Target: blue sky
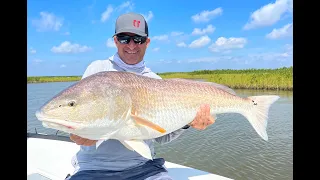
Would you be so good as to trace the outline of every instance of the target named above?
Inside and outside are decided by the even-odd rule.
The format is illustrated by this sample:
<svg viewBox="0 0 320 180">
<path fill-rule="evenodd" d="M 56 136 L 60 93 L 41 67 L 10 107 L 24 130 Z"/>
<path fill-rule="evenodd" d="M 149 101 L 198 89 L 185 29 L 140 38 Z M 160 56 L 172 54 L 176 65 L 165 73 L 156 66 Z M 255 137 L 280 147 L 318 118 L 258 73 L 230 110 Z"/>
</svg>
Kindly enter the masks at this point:
<svg viewBox="0 0 320 180">
<path fill-rule="evenodd" d="M 27 31 L 27 60 L 28 76 L 39 76 L 82 75 L 86 68 L 93 60 L 106 59 L 115 53 L 116 49 L 111 38 L 114 32 L 115 20 L 120 14 L 132 11 L 143 14 L 148 21 L 151 43 L 144 58 L 147 66 L 155 72 L 189 71 L 207 69 L 275 68 L 292 66 L 292 28 L 293 24 L 292 5 L 292 0 L 258 0 L 199 0 L 195 1 L 177 0 L 173 1 L 169 0 L 147 1 L 138 0 L 128 1 L 110 0 L 106 1 L 100 0 L 81 0 L 73 1 L 51 0 L 42 1 L 36 0 L 28 0 Z"/>
</svg>

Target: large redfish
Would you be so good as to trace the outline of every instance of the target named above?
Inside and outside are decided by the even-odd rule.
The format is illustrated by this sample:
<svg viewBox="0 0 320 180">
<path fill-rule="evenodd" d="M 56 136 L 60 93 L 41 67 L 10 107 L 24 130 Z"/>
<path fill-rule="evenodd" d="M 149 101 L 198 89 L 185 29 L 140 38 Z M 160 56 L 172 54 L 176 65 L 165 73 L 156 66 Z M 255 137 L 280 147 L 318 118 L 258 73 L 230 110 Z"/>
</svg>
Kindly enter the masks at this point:
<svg viewBox="0 0 320 180">
<path fill-rule="evenodd" d="M 127 148 L 136 151 L 145 157 L 151 159 L 150 150 L 143 140 L 148 139 L 156 138 L 172 132 L 179 129 L 192 121 L 195 117 L 197 111 L 202 104 L 209 104 L 213 116 L 220 113 L 239 113 L 246 117 L 255 130 L 264 140 L 268 139 L 266 130 L 269 108 L 280 97 L 275 95 L 269 95 L 253 96 L 244 98 L 236 95 L 233 90 L 225 86 L 214 83 L 210 83 L 181 79 L 156 79 L 130 73 L 113 71 L 114 72 L 99 72 L 83 79 L 62 91 L 45 104 L 36 113 L 37 118 L 42 121 L 44 126 L 80 136 L 84 138 L 95 140 L 99 140 L 97 147 L 103 140 L 110 139 L 117 139 Z"/>
</svg>

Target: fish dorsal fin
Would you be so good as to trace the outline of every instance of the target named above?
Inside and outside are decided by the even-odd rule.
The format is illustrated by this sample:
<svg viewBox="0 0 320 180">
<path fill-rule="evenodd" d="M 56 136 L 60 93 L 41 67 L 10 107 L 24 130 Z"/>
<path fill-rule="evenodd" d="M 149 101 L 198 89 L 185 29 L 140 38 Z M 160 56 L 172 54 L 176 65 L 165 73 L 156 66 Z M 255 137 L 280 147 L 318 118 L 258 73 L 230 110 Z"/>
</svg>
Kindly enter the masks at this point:
<svg viewBox="0 0 320 180">
<path fill-rule="evenodd" d="M 206 83 L 215 87 L 223 90 L 231 94 L 236 95 L 236 92 L 232 89 L 224 85 L 212 82 L 204 82 L 202 83 Z"/>
<path fill-rule="evenodd" d="M 235 91 L 232 89 L 224 85 L 212 82 L 198 81 L 185 79 L 179 78 L 172 78 L 168 80 L 179 81 L 184 81 L 191 82 L 200 83 L 204 83 L 214 86 L 214 87 L 222 90 L 234 95 L 236 95 Z"/>
<path fill-rule="evenodd" d="M 117 130 L 111 133 L 110 133 L 103 135 L 97 140 L 96 145 L 96 149 L 105 141 L 109 139 L 120 130 L 118 128 Z"/>
</svg>

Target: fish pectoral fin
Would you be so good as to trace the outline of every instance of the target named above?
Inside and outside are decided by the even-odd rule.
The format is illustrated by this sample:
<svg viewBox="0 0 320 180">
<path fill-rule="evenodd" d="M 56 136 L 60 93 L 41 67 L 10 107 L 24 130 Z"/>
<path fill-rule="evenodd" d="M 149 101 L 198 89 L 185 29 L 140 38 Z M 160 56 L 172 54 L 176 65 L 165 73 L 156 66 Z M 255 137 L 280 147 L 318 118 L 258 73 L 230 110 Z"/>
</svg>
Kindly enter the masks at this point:
<svg viewBox="0 0 320 180">
<path fill-rule="evenodd" d="M 120 142 L 127 148 L 130 150 L 133 150 L 140 154 L 142 156 L 146 158 L 151 160 L 153 159 L 151 155 L 151 152 L 149 147 L 144 141 L 140 140 L 121 140 Z"/>
<path fill-rule="evenodd" d="M 102 143 L 103 142 L 106 140 L 102 139 L 101 139 L 97 141 L 96 144 L 96 150 Z"/>
<path fill-rule="evenodd" d="M 146 126 L 155 130 L 162 133 L 165 133 L 166 131 L 165 129 L 155 124 L 154 123 L 147 120 L 143 118 L 136 116 L 138 115 L 132 114 L 133 119 L 134 119 L 137 124 Z"/>
<path fill-rule="evenodd" d="M 96 143 L 96 150 L 101 144 L 102 143 L 107 140 L 109 139 L 115 134 L 119 131 L 119 129 L 111 133 L 107 134 L 104 135 L 100 137 L 100 138 Z"/>
<path fill-rule="evenodd" d="M 119 140 L 126 148 L 132 151 L 135 151 L 131 146 L 124 141 L 123 140 Z"/>
</svg>

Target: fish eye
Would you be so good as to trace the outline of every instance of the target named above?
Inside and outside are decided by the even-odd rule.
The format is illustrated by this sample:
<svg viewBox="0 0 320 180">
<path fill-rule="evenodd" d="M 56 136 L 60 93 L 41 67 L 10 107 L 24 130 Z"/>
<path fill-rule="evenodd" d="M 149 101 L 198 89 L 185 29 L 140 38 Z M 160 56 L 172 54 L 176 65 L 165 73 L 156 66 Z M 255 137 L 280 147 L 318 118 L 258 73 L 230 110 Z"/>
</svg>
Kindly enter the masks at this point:
<svg viewBox="0 0 320 180">
<path fill-rule="evenodd" d="M 75 101 L 71 101 L 68 103 L 68 107 L 69 106 L 71 107 L 75 105 Z"/>
</svg>

